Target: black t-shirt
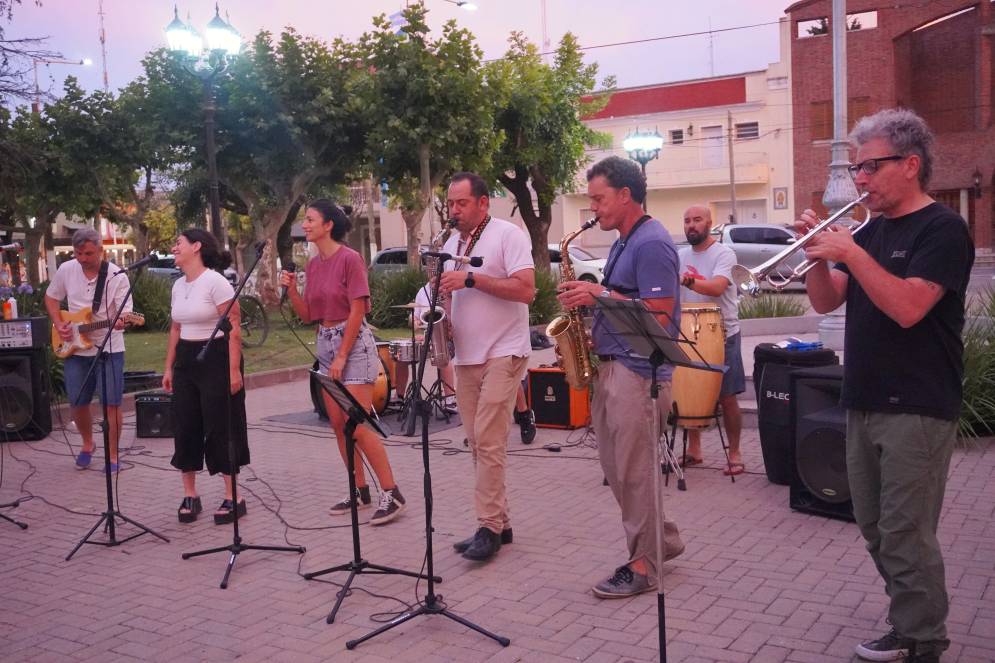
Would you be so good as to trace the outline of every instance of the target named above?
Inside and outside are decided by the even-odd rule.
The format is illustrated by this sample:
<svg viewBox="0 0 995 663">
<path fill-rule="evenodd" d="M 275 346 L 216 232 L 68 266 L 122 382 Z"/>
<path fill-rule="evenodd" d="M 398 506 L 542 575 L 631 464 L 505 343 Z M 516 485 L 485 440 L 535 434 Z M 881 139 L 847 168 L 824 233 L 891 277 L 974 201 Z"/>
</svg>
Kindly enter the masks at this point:
<svg viewBox="0 0 995 663">
<path fill-rule="evenodd" d="M 904 329 L 875 306 L 844 264 L 835 267 L 849 275 L 846 298 L 846 314 L 844 374 L 841 402 L 845 408 L 881 412 L 919 414 L 947 420 L 957 420 L 962 399 L 963 347 L 962 336 L 966 290 L 974 258 L 974 248 L 964 220 L 949 208 L 935 202 L 918 211 L 895 219 L 873 218 L 854 240 L 890 273 L 900 278 L 916 277 L 941 285 L 946 291 L 933 308 L 914 326 Z"/>
</svg>

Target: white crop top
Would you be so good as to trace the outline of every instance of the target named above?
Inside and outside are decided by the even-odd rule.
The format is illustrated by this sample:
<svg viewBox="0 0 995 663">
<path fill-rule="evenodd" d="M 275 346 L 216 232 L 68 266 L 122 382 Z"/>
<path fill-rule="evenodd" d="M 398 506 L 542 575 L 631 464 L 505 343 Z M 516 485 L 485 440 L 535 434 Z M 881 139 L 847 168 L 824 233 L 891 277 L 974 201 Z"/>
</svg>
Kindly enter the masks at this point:
<svg viewBox="0 0 995 663">
<path fill-rule="evenodd" d="M 171 319 L 180 325 L 180 339 L 185 340 L 208 340 L 219 318 L 218 306 L 232 300 L 234 293 L 234 289 L 228 280 L 221 274 L 211 269 L 207 269 L 193 281 L 188 281 L 182 276 L 173 283 L 171 302 Z"/>
</svg>

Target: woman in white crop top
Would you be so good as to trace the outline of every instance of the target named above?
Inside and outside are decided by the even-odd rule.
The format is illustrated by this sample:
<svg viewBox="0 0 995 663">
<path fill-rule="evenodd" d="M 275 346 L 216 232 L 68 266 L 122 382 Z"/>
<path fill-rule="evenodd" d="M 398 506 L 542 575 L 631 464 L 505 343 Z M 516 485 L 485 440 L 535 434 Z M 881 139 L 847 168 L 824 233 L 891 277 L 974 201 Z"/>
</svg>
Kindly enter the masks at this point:
<svg viewBox="0 0 995 663">
<path fill-rule="evenodd" d="M 231 326 L 227 346 L 221 333 L 208 343 L 218 319 L 234 296 L 234 291 L 229 281 L 218 271 L 226 267 L 215 238 L 205 230 L 191 227 L 180 234 L 172 247 L 176 265 L 185 274 L 173 284 L 171 303 L 171 323 L 163 381 L 164 390 L 173 393 L 175 451 L 171 464 L 182 472 L 184 497 L 178 510 L 180 523 L 193 522 L 203 508 L 195 486 L 196 473 L 206 465 L 210 475 L 222 473 L 225 481 L 225 498 L 214 514 L 215 525 L 233 521 L 232 467 L 226 433 L 230 432 L 236 468 L 249 463 L 242 366 L 239 308 L 236 301 L 229 314 Z M 237 507 L 239 517 L 246 513 L 245 499 L 239 499 Z M 225 425 L 223 412 L 230 411 L 229 426 Z M 203 358 L 199 357 L 206 344 L 207 348 Z"/>
</svg>

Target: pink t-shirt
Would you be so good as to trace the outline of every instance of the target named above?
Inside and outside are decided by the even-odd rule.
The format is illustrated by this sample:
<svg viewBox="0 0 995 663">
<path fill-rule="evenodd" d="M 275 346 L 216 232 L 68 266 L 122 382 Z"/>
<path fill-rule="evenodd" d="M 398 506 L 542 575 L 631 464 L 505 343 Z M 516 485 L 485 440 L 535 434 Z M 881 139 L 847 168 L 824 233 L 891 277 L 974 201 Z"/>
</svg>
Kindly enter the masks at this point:
<svg viewBox="0 0 995 663">
<path fill-rule="evenodd" d="M 365 312 L 369 313 L 371 308 L 367 269 L 361 254 L 343 244 L 332 256 L 323 260 L 320 255 L 311 259 L 306 268 L 306 283 L 304 297 L 308 307 L 311 321 L 341 321 L 348 318 L 352 300 L 365 297 Z"/>
</svg>

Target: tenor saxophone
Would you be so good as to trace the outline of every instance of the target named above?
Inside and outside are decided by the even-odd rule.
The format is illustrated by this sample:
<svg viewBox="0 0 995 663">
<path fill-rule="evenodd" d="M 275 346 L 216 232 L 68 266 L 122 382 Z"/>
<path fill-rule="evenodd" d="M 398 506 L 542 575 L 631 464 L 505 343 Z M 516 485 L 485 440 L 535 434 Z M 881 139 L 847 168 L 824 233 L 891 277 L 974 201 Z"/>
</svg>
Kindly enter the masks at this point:
<svg viewBox="0 0 995 663">
<path fill-rule="evenodd" d="M 440 292 L 436 306 L 420 314 L 421 323 L 427 326 L 430 321 L 434 321 L 433 331 L 429 355 L 432 365 L 441 368 L 447 366 L 455 353 L 451 321 L 449 314 L 450 308 L 450 295 Z M 457 225 L 457 219 L 451 219 L 443 225 L 442 230 L 431 240 L 430 251 L 436 253 L 441 252 L 452 231 Z M 437 272 L 443 269 L 442 260 L 428 255 L 425 259 L 426 272 L 428 276 L 428 283 L 430 287 L 434 285 Z"/>
<path fill-rule="evenodd" d="M 556 351 L 565 374 L 566 381 L 573 389 L 586 389 L 592 380 L 594 372 L 590 354 L 589 336 L 585 327 L 580 306 L 567 310 L 547 325 L 546 334 L 556 345 Z M 560 276 L 560 283 L 576 280 L 568 249 L 570 243 L 579 235 L 596 224 L 599 219 L 595 218 L 587 221 L 577 230 L 565 236 L 560 243 L 559 247 L 561 259 Z"/>
</svg>

